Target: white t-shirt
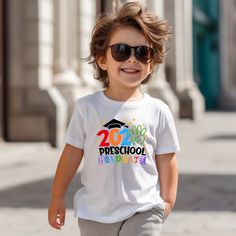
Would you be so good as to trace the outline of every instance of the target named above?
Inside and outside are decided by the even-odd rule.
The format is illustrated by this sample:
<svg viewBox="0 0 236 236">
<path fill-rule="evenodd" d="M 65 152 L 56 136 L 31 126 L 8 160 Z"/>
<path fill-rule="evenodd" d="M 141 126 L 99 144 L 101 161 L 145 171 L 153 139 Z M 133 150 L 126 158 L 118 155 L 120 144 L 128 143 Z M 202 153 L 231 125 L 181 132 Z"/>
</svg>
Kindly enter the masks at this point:
<svg viewBox="0 0 236 236">
<path fill-rule="evenodd" d="M 160 188 L 158 178 L 158 174 L 155 161 L 155 154 L 160 154 L 176 152 L 180 149 L 173 118 L 167 105 L 160 100 L 151 97 L 145 93 L 141 100 L 132 102 L 122 102 L 112 100 L 106 97 L 102 90 L 78 100 L 65 137 L 65 142 L 79 148 L 84 149 L 84 165 L 81 174 L 82 188 L 79 189 L 75 195 L 75 216 L 81 218 L 106 223 L 114 223 L 128 218 L 137 212 L 145 211 L 154 207 L 158 207 L 164 210 L 164 202 L 160 195 Z"/>
</svg>

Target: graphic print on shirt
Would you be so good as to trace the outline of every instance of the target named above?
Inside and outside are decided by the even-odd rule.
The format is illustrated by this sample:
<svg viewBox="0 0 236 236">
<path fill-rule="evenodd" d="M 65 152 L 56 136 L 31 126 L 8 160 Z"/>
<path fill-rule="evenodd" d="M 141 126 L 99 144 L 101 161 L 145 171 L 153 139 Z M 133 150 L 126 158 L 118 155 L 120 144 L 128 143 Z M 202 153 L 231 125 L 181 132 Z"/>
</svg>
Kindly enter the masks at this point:
<svg viewBox="0 0 236 236">
<path fill-rule="evenodd" d="M 110 120 L 112 121 L 107 122 L 97 134 L 100 137 L 99 150 L 98 164 L 110 164 L 121 163 L 125 164 L 130 163 L 139 163 L 142 165 L 146 165 L 146 159 L 145 146 L 144 148 L 146 133 L 147 129 L 142 125 L 133 125 L 129 126 L 125 124 L 125 123 L 115 119 Z"/>
</svg>

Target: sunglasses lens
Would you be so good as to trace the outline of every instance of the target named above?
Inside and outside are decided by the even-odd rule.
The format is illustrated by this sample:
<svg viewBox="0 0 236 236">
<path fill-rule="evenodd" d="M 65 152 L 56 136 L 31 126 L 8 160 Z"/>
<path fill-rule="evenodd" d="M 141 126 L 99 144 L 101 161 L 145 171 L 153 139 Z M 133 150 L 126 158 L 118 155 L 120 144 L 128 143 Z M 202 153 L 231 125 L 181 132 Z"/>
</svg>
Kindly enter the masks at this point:
<svg viewBox="0 0 236 236">
<path fill-rule="evenodd" d="M 111 46 L 111 51 L 113 58 L 117 61 L 121 62 L 127 60 L 130 56 L 131 52 L 131 48 L 127 45 L 123 44 L 116 44 Z"/>
<path fill-rule="evenodd" d="M 136 58 L 141 62 L 145 64 L 149 63 L 153 58 L 154 56 L 154 49 L 150 48 L 146 46 L 141 46 L 136 49 L 135 54 Z"/>
<path fill-rule="evenodd" d="M 131 46 L 124 44 L 115 44 L 108 47 L 110 47 L 111 48 L 111 52 L 112 56 L 116 61 L 121 62 L 128 60 L 131 55 L 131 52 L 132 48 L 135 50 L 135 56 L 137 60 L 144 64 L 146 64 L 150 62 L 154 57 L 155 52 L 154 49 L 147 46 L 143 46 L 131 47 Z"/>
</svg>

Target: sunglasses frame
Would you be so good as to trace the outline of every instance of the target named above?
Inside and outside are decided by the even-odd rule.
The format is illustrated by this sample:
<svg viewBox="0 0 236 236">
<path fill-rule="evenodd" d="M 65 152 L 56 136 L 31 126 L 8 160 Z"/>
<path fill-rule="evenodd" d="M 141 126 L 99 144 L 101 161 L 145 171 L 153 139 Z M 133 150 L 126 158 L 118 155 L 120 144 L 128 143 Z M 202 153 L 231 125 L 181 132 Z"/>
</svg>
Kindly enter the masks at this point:
<svg viewBox="0 0 236 236">
<path fill-rule="evenodd" d="M 128 44 L 122 43 L 116 43 L 118 44 L 109 45 L 108 48 L 111 48 L 111 54 L 114 60 L 119 62 L 123 62 L 129 59 L 132 53 L 132 49 L 134 49 L 134 55 L 136 59 L 140 62 L 144 64 L 147 64 L 151 62 L 154 58 L 156 52 L 155 48 L 150 47 L 145 45 L 133 46 L 129 46 Z M 121 60 L 122 59 L 118 59 L 114 54 L 116 53 L 113 50 L 113 48 L 117 46 L 121 46 L 122 45 L 129 49 L 129 54 L 125 55 L 125 54 L 122 56 L 127 56 Z M 140 61 L 140 57 L 138 55 L 138 49 L 142 48 L 143 47 L 149 51 L 150 53 L 148 54 L 152 56 L 146 61 L 142 61 L 142 58 Z"/>
</svg>

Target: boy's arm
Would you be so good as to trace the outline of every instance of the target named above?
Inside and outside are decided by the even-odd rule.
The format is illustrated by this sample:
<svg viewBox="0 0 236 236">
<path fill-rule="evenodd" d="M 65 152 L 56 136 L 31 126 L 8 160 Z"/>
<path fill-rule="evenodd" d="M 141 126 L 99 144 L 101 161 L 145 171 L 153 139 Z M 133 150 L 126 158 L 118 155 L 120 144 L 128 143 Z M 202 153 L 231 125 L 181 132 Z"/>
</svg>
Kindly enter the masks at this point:
<svg viewBox="0 0 236 236">
<path fill-rule="evenodd" d="M 68 144 L 66 144 L 59 161 L 54 179 L 53 186 L 52 184 L 51 200 L 50 205 L 48 211 L 48 218 L 49 224 L 53 227 L 57 229 L 60 229 L 64 224 L 65 216 L 65 212 L 64 199 L 65 193 L 69 184 L 76 172 L 81 162 L 83 155 L 83 149 L 80 149 L 72 146 Z"/>
<path fill-rule="evenodd" d="M 156 162 L 157 168 L 159 175 L 160 188 L 161 196 L 165 202 L 166 207 L 165 208 L 165 213 L 167 217 L 169 213 L 170 213 L 175 203 L 176 199 L 177 192 L 178 178 L 178 169 L 177 165 L 176 154 L 174 153 L 167 153 L 169 154 L 164 154 L 156 155 Z"/>
</svg>

